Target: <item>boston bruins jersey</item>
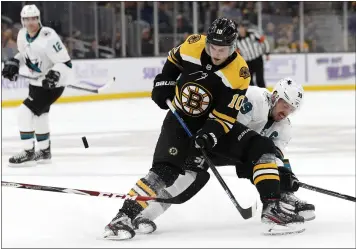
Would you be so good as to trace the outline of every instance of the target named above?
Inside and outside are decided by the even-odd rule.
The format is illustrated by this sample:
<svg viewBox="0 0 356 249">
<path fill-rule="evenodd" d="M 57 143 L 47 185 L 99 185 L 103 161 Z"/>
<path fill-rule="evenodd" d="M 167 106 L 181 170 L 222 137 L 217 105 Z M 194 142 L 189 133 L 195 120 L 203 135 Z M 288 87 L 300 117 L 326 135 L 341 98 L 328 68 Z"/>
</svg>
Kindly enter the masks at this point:
<svg viewBox="0 0 356 249">
<path fill-rule="evenodd" d="M 222 135 L 229 132 L 236 120 L 240 107 L 244 100 L 245 94 L 250 82 L 250 75 L 247 64 L 243 58 L 235 52 L 225 62 L 218 66 L 213 64 L 210 57 L 205 50 L 207 36 L 196 34 L 188 37 L 186 41 L 179 46 L 174 48 L 170 51 L 166 62 L 163 68 L 162 73 L 156 76 L 155 82 L 170 80 L 176 81 L 175 94 L 174 98 L 172 102 L 193 133 L 202 128 L 207 133 L 212 132 L 218 138 Z"/>
</svg>

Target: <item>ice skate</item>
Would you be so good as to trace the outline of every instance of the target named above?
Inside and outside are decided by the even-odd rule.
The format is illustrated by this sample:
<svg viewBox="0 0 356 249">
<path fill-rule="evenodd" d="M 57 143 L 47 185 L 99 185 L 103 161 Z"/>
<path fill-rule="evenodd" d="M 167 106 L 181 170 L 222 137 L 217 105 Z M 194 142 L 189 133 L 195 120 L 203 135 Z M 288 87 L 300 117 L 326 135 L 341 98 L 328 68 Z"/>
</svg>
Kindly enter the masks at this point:
<svg viewBox="0 0 356 249">
<path fill-rule="evenodd" d="M 24 150 L 10 158 L 9 159 L 9 166 L 12 167 L 21 167 L 30 166 L 34 166 L 36 165 L 35 156 L 35 151 L 34 146 L 33 148 L 28 150 Z"/>
<path fill-rule="evenodd" d="M 51 163 L 51 150 L 50 143 L 48 147 L 49 148 L 44 149 L 40 149 L 40 150 L 35 152 L 35 157 L 34 159 L 37 163 L 42 164 L 47 164 Z"/>
<path fill-rule="evenodd" d="M 103 235 L 104 240 L 105 239 L 112 240 L 125 240 L 133 238 L 135 236 L 135 232 L 132 225 L 131 220 L 127 215 L 121 212 L 119 212 L 113 220 L 105 227 L 105 231 Z"/>
<path fill-rule="evenodd" d="M 157 228 L 156 224 L 151 220 L 147 218 L 139 216 L 140 217 L 135 218 L 133 222 L 132 223 L 134 228 L 136 232 L 144 234 L 149 234 L 154 232 Z"/>
<path fill-rule="evenodd" d="M 291 192 L 281 193 L 281 199 L 282 201 L 295 207 L 295 212 L 304 218 L 305 221 L 309 221 L 315 219 L 315 206 L 312 204 L 310 204 L 305 201 L 300 200 L 299 198 L 294 195 L 295 194 Z"/>
<path fill-rule="evenodd" d="M 264 232 L 265 235 L 284 235 L 298 233 L 305 231 L 304 224 L 304 218 L 301 216 L 295 213 L 295 208 L 292 206 L 279 200 L 271 200 L 263 203 L 263 209 L 261 218 L 262 222 L 267 226 L 267 231 Z"/>
</svg>

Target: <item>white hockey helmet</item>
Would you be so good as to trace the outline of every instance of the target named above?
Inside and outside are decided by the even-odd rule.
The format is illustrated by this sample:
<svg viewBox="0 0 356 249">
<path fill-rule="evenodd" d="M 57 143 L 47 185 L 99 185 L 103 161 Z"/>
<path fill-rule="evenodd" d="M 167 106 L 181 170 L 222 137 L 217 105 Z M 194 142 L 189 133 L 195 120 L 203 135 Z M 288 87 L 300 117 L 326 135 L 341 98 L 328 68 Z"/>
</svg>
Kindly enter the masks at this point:
<svg viewBox="0 0 356 249">
<path fill-rule="evenodd" d="M 23 26 L 24 27 L 25 27 L 23 18 L 34 17 L 38 17 L 38 21 L 40 26 L 42 26 L 40 18 L 40 12 L 36 5 L 32 4 L 33 5 L 26 5 L 22 8 L 21 13 L 21 22 Z"/>
<path fill-rule="evenodd" d="M 274 106 L 277 102 L 279 98 L 281 98 L 287 102 L 287 103 L 293 107 L 294 111 L 298 109 L 302 103 L 304 95 L 304 90 L 302 86 L 302 85 L 296 83 L 293 79 L 289 78 L 284 78 L 280 80 L 279 80 L 275 86 L 274 87 L 272 94 L 272 105 Z"/>
</svg>

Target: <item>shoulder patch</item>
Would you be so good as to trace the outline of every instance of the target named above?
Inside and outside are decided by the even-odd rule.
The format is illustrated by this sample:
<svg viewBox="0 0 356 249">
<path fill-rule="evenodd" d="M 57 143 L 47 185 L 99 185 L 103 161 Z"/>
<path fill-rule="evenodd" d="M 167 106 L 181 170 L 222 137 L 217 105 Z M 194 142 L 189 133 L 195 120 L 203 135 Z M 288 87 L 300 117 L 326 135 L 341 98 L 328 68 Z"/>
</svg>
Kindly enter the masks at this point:
<svg viewBox="0 0 356 249">
<path fill-rule="evenodd" d="M 244 66 L 242 67 L 241 68 L 239 74 L 239 76 L 245 79 L 248 79 L 246 78 L 250 77 L 250 73 L 248 68 Z"/>
<path fill-rule="evenodd" d="M 43 30 L 43 35 L 45 36 L 49 36 L 51 32 L 49 30 L 45 30 L 44 32 Z"/>
<path fill-rule="evenodd" d="M 193 35 L 188 38 L 188 43 L 190 44 L 198 42 L 201 38 L 201 35 L 199 34 L 195 35 Z"/>
</svg>

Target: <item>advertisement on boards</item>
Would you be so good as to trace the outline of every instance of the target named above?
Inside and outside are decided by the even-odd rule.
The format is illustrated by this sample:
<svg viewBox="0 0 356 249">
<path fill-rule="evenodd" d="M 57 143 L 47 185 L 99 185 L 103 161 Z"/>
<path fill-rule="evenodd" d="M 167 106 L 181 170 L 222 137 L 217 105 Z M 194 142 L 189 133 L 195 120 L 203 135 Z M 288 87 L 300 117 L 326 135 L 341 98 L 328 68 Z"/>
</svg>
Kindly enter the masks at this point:
<svg viewBox="0 0 356 249">
<path fill-rule="evenodd" d="M 68 76 L 68 84 L 95 89 L 104 85 L 115 76 L 116 82 L 109 88 L 105 89 L 104 94 L 148 92 L 152 90 L 153 80 L 157 74 L 161 72 L 166 59 L 165 57 L 155 57 L 153 58 L 128 58 L 85 60 L 72 60 L 73 67 L 71 75 Z M 274 86 L 277 81 L 285 77 L 290 77 L 306 86 L 322 86 L 355 85 L 356 77 L 355 55 L 352 53 L 324 53 L 322 54 L 294 54 L 282 55 L 272 54 L 269 61 L 265 61 L 264 67 L 265 73 L 264 74 L 267 86 Z M 15 82 L 11 82 L 6 79 L 2 79 L 2 100 L 21 100 L 27 97 L 29 80 L 20 78 Z M 86 92 L 67 88 L 64 92 L 63 96 L 81 96 L 96 95 Z M 28 69 L 23 67 L 19 69 L 21 74 L 28 74 Z"/>
<path fill-rule="evenodd" d="M 355 84 L 356 80 L 356 57 L 354 53 L 334 53 L 332 54 L 308 54 L 308 66 L 307 77 L 309 84 L 319 85 L 350 84 Z"/>
<path fill-rule="evenodd" d="M 264 73 L 265 81 L 267 86 L 274 86 L 281 78 L 289 77 L 302 84 L 306 83 L 305 82 L 305 55 L 294 54 L 292 55 L 270 55 L 270 60 L 264 62 Z"/>
<path fill-rule="evenodd" d="M 126 58 L 128 59 L 82 60 L 73 61 L 73 69 L 72 80 L 68 83 L 88 88 L 98 88 L 106 84 L 112 77 L 116 78 L 116 82 L 102 93 L 122 93 L 127 92 L 150 91 L 153 85 L 153 80 L 156 75 L 161 72 L 166 58 Z M 65 96 L 82 95 L 88 95 L 88 93 L 68 88 L 65 92 Z"/>
<path fill-rule="evenodd" d="M 72 72 L 68 77 L 68 84 L 79 86 L 86 88 L 95 89 L 99 88 L 107 83 L 111 79 L 115 76 L 116 80 L 110 88 L 104 90 L 102 94 L 115 93 L 140 92 L 151 91 L 153 84 L 153 80 L 157 74 L 161 72 L 166 59 L 167 58 L 128 58 L 126 59 L 73 60 L 72 64 L 73 64 Z M 2 79 L 2 100 L 14 100 L 27 98 L 29 80 L 20 77 L 16 82 L 12 82 L 6 79 Z M 78 96 L 93 95 L 93 94 L 83 91 L 68 88 L 67 87 L 62 96 Z M 27 75 L 25 68 L 20 68 L 20 74 Z"/>
</svg>

